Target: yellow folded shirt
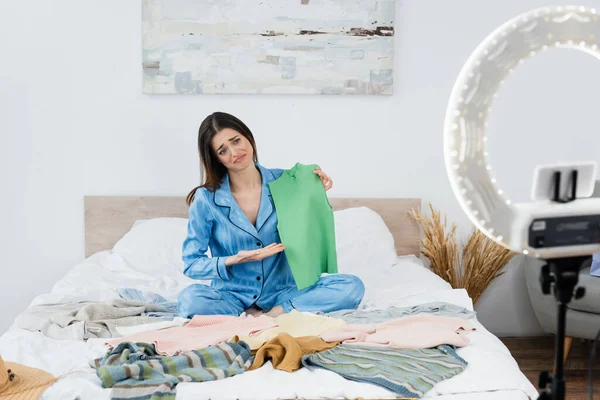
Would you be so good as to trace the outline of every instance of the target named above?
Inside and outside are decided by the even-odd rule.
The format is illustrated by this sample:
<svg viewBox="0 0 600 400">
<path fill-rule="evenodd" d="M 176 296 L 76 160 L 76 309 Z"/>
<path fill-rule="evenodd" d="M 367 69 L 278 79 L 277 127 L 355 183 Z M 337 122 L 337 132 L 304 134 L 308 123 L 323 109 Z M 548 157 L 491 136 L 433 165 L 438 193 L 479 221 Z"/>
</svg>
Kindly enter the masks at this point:
<svg viewBox="0 0 600 400">
<path fill-rule="evenodd" d="M 286 333 L 281 333 L 261 346 L 261 348 L 256 353 L 254 361 L 248 370 L 254 370 L 259 368 L 264 365 L 267 361 L 271 361 L 274 368 L 288 372 L 294 372 L 302 367 L 302 359 L 304 355 L 312 354 L 335 347 L 340 342 L 327 342 L 315 336 L 307 336 L 295 338 Z"/>
<path fill-rule="evenodd" d="M 273 319 L 277 326 L 263 331 L 259 334 L 254 336 L 239 335 L 239 340 L 246 342 L 252 350 L 257 350 L 266 342 L 275 337 L 281 333 L 288 333 L 291 337 L 318 336 L 327 331 L 334 328 L 338 328 L 346 325 L 345 321 L 339 319 L 300 312 L 294 309 L 290 312 L 279 316 Z"/>
</svg>

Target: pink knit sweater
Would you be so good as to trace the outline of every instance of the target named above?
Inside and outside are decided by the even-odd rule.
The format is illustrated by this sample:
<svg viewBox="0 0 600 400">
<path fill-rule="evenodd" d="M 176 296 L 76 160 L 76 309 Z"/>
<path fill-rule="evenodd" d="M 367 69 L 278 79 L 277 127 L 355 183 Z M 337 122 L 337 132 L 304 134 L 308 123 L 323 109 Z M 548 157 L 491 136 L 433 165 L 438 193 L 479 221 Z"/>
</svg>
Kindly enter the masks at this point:
<svg viewBox="0 0 600 400">
<path fill-rule="evenodd" d="M 430 348 L 445 344 L 461 347 L 468 345 L 470 340 L 464 335 L 476 329 L 468 321 L 461 318 L 423 314 L 418 314 L 392 320 L 377 324 L 351 324 L 343 327 L 330 330 L 322 334 L 321 338 L 328 342 L 342 342 L 346 344 L 372 346 L 385 346 L 395 348 Z"/>
<path fill-rule="evenodd" d="M 110 347 L 114 347 L 123 342 L 140 342 L 154 344 L 157 352 L 160 354 L 169 356 L 188 351 L 195 350 L 231 340 L 236 335 L 242 335 L 253 336 L 267 329 L 275 327 L 276 323 L 270 318 L 264 315 L 256 317 L 250 316 L 240 317 L 220 315 L 206 316 L 195 315 L 185 327 L 173 327 L 160 330 L 142 332 L 123 337 L 110 339 L 105 344 Z"/>
</svg>

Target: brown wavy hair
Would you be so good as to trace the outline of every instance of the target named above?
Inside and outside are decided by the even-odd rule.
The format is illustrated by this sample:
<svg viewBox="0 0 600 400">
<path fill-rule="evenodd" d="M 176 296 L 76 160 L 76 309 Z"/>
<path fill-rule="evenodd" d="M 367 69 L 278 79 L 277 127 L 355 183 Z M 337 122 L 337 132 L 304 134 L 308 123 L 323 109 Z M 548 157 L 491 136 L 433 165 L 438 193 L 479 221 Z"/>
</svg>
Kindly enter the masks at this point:
<svg viewBox="0 0 600 400">
<path fill-rule="evenodd" d="M 205 118 L 199 127 L 198 136 L 198 150 L 200 161 L 201 184 L 190 191 L 186 198 L 186 202 L 189 207 L 193 201 L 196 190 L 200 188 L 205 188 L 211 191 L 218 189 L 227 172 L 226 167 L 219 162 L 211 144 L 215 135 L 224 129 L 229 128 L 235 130 L 247 139 L 250 143 L 253 149 L 253 161 L 258 163 L 258 159 L 255 141 L 252 133 L 248 127 L 238 118 L 230 114 L 222 112 L 214 112 Z"/>
</svg>

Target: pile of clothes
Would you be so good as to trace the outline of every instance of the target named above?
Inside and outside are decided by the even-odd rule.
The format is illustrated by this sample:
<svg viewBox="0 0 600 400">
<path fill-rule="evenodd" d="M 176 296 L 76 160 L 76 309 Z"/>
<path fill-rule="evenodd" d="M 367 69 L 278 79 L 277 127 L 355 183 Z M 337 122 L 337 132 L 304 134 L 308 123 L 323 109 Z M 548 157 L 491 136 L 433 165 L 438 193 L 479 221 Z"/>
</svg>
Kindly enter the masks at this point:
<svg viewBox="0 0 600 400">
<path fill-rule="evenodd" d="M 436 384 L 460 373 L 467 367 L 467 362 L 456 353 L 456 348 L 469 345 L 468 333 L 476 330 L 469 321 L 476 313 L 447 303 L 437 302 L 402 308 L 391 307 L 383 310 L 345 310 L 324 314 L 293 311 L 274 318 L 264 315 L 255 316 L 244 314 L 240 316 L 212 315 L 182 319 L 177 316 L 174 304 L 157 295 L 123 288 L 120 299 L 105 303 L 87 304 L 48 314 L 49 309 L 32 309 L 19 320 L 20 327 L 38 330 L 55 337 L 103 338 L 106 351 L 103 357 L 92 360 L 91 364 L 105 388 L 111 388 L 111 399 L 175 399 L 177 386 L 180 382 L 202 382 L 223 379 L 257 369 L 270 362 L 274 368 L 291 373 L 302 368 L 330 370 L 347 379 L 381 386 L 404 398 L 420 398 Z M 47 315 L 42 322 L 34 316 Z"/>
</svg>

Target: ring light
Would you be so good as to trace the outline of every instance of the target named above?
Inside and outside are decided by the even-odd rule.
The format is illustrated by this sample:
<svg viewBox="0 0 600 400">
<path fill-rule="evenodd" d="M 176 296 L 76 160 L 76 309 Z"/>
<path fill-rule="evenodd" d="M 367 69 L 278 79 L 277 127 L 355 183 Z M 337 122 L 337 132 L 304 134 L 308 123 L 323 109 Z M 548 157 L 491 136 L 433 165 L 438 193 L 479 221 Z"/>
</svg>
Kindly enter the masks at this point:
<svg viewBox="0 0 600 400">
<path fill-rule="evenodd" d="M 488 157 L 486 129 L 490 109 L 500 87 L 507 76 L 526 59 L 552 47 L 569 48 L 589 53 L 600 59 L 600 15 L 596 9 L 576 6 L 539 8 L 523 14 L 503 24 L 481 43 L 466 62 L 453 88 L 446 113 L 444 136 L 445 164 L 453 191 L 464 211 L 475 226 L 493 240 L 510 249 L 540 258 L 553 258 L 591 254 L 600 251 L 600 240 L 595 239 L 600 233 L 600 198 L 581 198 L 571 202 L 536 201 L 529 203 L 513 204 L 496 181 Z M 534 227 L 546 226 L 546 220 L 557 231 L 577 226 L 577 217 L 587 219 L 590 224 L 588 233 L 594 235 L 594 239 L 578 243 L 564 243 L 558 237 L 552 246 L 539 235 L 534 241 Z M 579 197 L 591 196 L 590 192 Z"/>
<path fill-rule="evenodd" d="M 502 25 L 480 44 L 463 67 L 452 91 L 445 119 L 444 140 L 445 164 L 453 191 L 464 211 L 477 228 L 494 241 L 514 251 L 545 259 L 548 263 L 542 267 L 540 278 L 543 293 L 548 294 L 552 290 L 558 304 L 555 355 L 555 372 L 553 376 L 544 370 L 540 375 L 539 387 L 544 389 L 538 399 L 564 400 L 566 391 L 563 369 L 564 341 L 566 326 L 567 305 L 573 297 L 582 298 L 586 288 L 576 288 L 582 263 L 592 254 L 600 251 L 600 198 L 590 198 L 596 171 L 596 163 L 542 166 L 537 166 L 531 203 L 513 204 L 498 185 L 488 160 L 486 128 L 491 105 L 504 79 L 524 60 L 551 47 L 571 48 L 591 54 L 600 59 L 600 22 L 597 10 L 585 7 L 568 6 L 539 8 L 523 14 Z M 561 178 L 570 174 L 571 194 L 565 199 Z"/>
</svg>

